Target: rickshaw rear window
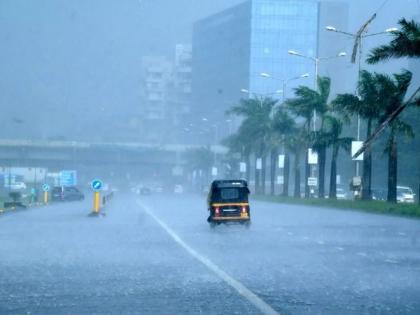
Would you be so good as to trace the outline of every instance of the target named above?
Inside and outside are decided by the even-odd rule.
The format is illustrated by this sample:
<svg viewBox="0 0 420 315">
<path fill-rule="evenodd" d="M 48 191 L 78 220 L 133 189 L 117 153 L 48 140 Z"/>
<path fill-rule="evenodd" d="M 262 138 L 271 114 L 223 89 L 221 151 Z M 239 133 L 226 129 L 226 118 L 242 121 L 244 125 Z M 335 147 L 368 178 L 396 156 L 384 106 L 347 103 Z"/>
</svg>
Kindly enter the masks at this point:
<svg viewBox="0 0 420 315">
<path fill-rule="evenodd" d="M 225 189 L 221 189 L 221 198 L 222 200 L 226 200 L 239 199 L 240 194 L 239 189 L 235 188 L 223 188 Z"/>
</svg>

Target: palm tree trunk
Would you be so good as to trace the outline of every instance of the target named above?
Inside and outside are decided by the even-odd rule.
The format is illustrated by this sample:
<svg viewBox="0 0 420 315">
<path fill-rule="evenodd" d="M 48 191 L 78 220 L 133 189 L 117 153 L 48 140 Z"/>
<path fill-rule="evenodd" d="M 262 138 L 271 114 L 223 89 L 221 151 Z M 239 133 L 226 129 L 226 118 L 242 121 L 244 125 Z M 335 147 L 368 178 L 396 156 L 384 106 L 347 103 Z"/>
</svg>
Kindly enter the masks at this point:
<svg viewBox="0 0 420 315">
<path fill-rule="evenodd" d="M 296 198 L 300 198 L 300 175 L 300 155 L 298 151 L 295 155 L 294 166 L 294 178 L 295 176 L 294 183 L 294 197 Z"/>
<path fill-rule="evenodd" d="M 388 158 L 388 194 L 387 198 L 388 202 L 396 203 L 397 201 L 397 164 L 398 160 L 397 145 L 395 137 L 394 131 L 391 131 L 389 147 Z"/>
<path fill-rule="evenodd" d="M 371 200 L 371 189 L 372 167 L 372 158 L 371 151 L 367 149 L 364 153 L 363 167 L 362 186 L 362 199 L 365 200 Z M 368 119 L 367 126 L 367 139 L 369 138 L 371 134 L 372 124 L 372 119 Z"/>
<path fill-rule="evenodd" d="M 290 167 L 290 155 L 285 152 L 284 162 L 283 175 L 284 181 L 283 185 L 283 189 L 282 193 L 283 197 L 288 197 L 289 195 L 289 185 Z"/>
<path fill-rule="evenodd" d="M 246 166 L 246 179 L 248 183 L 250 183 L 251 177 L 251 169 L 250 164 L 251 166 L 251 160 L 249 152 L 248 155 L 247 153 L 245 158 Z"/>
<path fill-rule="evenodd" d="M 331 163 L 330 178 L 329 197 L 331 199 L 337 199 L 336 193 L 337 187 L 337 160 L 339 149 L 338 145 L 333 146 Z"/>
<path fill-rule="evenodd" d="M 319 151 L 319 181 L 318 198 L 324 198 L 325 196 L 325 174 L 326 154 L 326 148 L 324 145 Z"/>
<path fill-rule="evenodd" d="M 310 176 L 310 171 L 311 167 L 308 160 L 308 148 L 306 148 L 305 153 L 305 184 L 305 198 L 309 198 L 310 194 L 310 188 L 308 184 L 308 179 Z"/>
<path fill-rule="evenodd" d="M 260 194 L 260 171 L 257 166 L 257 162 L 259 158 L 258 156 L 255 156 L 255 192 L 256 194 Z"/>
<path fill-rule="evenodd" d="M 273 197 L 275 194 L 275 183 L 276 177 L 277 161 L 278 151 L 275 147 L 271 152 L 270 171 L 270 180 L 271 178 L 270 187 L 270 193 Z"/>
<path fill-rule="evenodd" d="M 262 160 L 261 177 L 261 194 L 264 195 L 265 195 L 266 189 L 266 184 L 265 186 L 266 180 L 266 167 L 267 161 L 266 156 L 264 153 L 262 156 Z"/>
</svg>

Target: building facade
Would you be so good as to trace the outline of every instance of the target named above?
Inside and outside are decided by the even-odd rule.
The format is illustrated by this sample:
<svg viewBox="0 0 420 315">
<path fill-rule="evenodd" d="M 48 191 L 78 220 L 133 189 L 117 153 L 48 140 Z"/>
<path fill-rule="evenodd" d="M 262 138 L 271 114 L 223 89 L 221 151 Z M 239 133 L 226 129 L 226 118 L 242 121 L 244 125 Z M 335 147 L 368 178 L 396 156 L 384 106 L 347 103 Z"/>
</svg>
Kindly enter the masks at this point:
<svg viewBox="0 0 420 315">
<path fill-rule="evenodd" d="M 219 123 L 224 121 L 226 110 L 241 98 L 246 96 L 240 90 L 248 90 L 250 95 L 275 95 L 283 89 L 282 81 L 308 74 L 309 78 L 289 81 L 283 93 L 286 98 L 292 96 L 293 89 L 299 85 L 315 86 L 315 64 L 312 60 L 290 55 L 287 51 L 292 50 L 309 57 L 330 57 L 342 51 L 346 45 L 346 39 L 326 31 L 325 26 L 333 24 L 338 28 L 347 29 L 348 15 L 348 4 L 333 2 L 320 2 L 308 0 L 249 0 L 239 5 L 204 19 L 195 23 L 193 31 L 193 72 L 192 76 L 193 92 L 192 110 L 195 118 L 204 118 Z M 346 87 L 343 73 L 345 66 L 339 66 L 340 60 L 333 60 L 320 64 L 319 75 L 331 75 L 333 82 L 337 77 L 336 91 L 342 92 Z M 228 133 L 226 124 L 220 123 L 219 133 Z M 268 73 L 272 78 L 263 77 L 260 73 Z M 275 96 L 280 99 L 281 95 Z"/>
<path fill-rule="evenodd" d="M 140 114 L 138 118 L 132 117 L 138 124 L 140 136 L 141 140 L 147 143 L 178 143 L 182 140 L 184 124 L 190 111 L 191 97 L 191 45 L 178 44 L 175 48 L 175 52 L 173 58 L 169 58 L 161 56 L 146 56 L 142 57 L 141 66 L 141 75 L 142 79 L 140 89 L 141 93 L 140 106 Z"/>
</svg>

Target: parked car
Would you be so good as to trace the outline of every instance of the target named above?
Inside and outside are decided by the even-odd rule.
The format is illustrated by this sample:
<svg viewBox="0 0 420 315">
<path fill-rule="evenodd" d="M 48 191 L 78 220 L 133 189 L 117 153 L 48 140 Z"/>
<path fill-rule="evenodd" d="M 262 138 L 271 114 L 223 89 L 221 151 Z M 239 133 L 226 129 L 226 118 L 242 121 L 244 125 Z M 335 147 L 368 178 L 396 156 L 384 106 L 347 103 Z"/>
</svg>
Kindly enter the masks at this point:
<svg viewBox="0 0 420 315">
<path fill-rule="evenodd" d="M 68 187 L 58 186 L 53 188 L 51 193 L 51 197 L 53 201 L 70 201 L 83 200 L 84 198 L 84 194 L 79 191 L 76 187 Z"/>
<path fill-rule="evenodd" d="M 25 183 L 23 182 L 15 182 L 10 185 L 10 189 L 13 190 L 26 190 L 27 187 Z"/>
<path fill-rule="evenodd" d="M 152 191 L 149 187 L 143 186 L 140 190 L 140 194 L 143 195 L 151 195 Z"/>
<path fill-rule="evenodd" d="M 183 186 L 181 185 L 175 185 L 174 188 L 174 193 L 178 194 L 182 194 L 184 191 Z"/>
<path fill-rule="evenodd" d="M 337 187 L 336 192 L 336 196 L 338 200 L 346 200 L 348 199 L 348 195 L 346 191 L 343 188 Z"/>
<path fill-rule="evenodd" d="M 415 202 L 415 195 L 413 191 L 410 187 L 404 186 L 397 186 L 397 202 L 400 203 L 411 203 L 411 204 Z"/>
<path fill-rule="evenodd" d="M 387 199 L 387 190 L 385 189 L 372 189 L 371 191 L 372 195 L 372 199 L 378 201 L 386 201 Z"/>
</svg>

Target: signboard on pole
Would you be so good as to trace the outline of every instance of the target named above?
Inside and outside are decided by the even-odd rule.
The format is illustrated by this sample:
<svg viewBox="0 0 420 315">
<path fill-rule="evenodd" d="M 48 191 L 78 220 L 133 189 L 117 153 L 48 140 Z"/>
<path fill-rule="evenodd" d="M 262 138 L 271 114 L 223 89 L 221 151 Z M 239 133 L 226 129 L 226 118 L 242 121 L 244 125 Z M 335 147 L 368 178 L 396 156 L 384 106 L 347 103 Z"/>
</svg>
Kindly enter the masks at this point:
<svg viewBox="0 0 420 315">
<path fill-rule="evenodd" d="M 50 186 L 47 184 L 45 182 L 42 186 L 42 188 L 44 192 L 48 192 L 50 190 Z"/>
<path fill-rule="evenodd" d="M 91 186 L 94 191 L 100 191 L 103 185 L 103 182 L 101 180 L 97 179 L 96 179 L 91 182 Z"/>
<path fill-rule="evenodd" d="M 355 160 L 353 157 L 356 153 L 362 146 L 363 145 L 363 141 L 352 141 L 351 150 L 351 154 L 353 162 L 354 161 L 363 161 L 364 157 L 364 153 L 360 154 Z"/>
<path fill-rule="evenodd" d="M 77 171 L 73 170 L 64 170 L 60 172 L 60 185 L 63 186 L 76 186 L 77 184 Z"/>
<path fill-rule="evenodd" d="M 317 152 L 311 149 L 308 149 L 308 164 L 313 165 L 317 165 L 318 163 L 318 156 Z"/>
<path fill-rule="evenodd" d="M 314 187 L 318 186 L 318 181 L 316 177 L 308 177 L 308 186 Z"/>
<path fill-rule="evenodd" d="M 247 164 L 244 162 L 240 162 L 240 171 L 241 173 L 245 173 L 247 169 Z"/>
<path fill-rule="evenodd" d="M 285 155 L 279 155 L 278 158 L 278 166 L 281 170 L 282 169 L 284 168 L 285 160 Z"/>
<path fill-rule="evenodd" d="M 256 161 L 256 168 L 257 170 L 261 170 L 262 168 L 262 159 L 260 158 L 259 157 Z"/>
</svg>

